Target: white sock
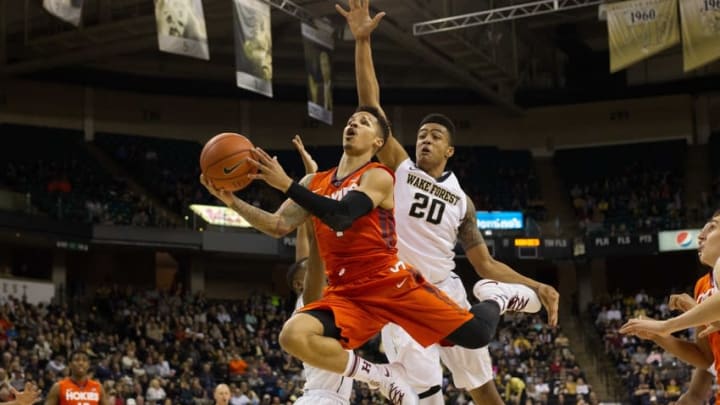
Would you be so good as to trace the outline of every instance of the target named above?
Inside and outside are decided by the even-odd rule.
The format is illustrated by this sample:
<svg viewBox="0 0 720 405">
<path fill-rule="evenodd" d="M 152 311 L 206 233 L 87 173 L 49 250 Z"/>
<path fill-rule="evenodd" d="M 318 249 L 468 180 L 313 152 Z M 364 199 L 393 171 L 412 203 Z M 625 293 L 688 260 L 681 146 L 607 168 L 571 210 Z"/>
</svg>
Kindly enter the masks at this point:
<svg viewBox="0 0 720 405">
<path fill-rule="evenodd" d="M 347 376 L 368 384 L 373 388 L 377 387 L 382 379 L 389 377 L 389 371 L 385 367 L 381 367 L 371 362 L 366 360 L 355 354 L 354 354 L 348 358 L 348 364 L 343 374 Z"/>
<path fill-rule="evenodd" d="M 355 363 L 356 362 L 358 358 L 353 351 L 348 351 L 348 364 L 347 362 L 344 372 L 343 370 L 343 375 L 349 377 L 354 373 Z"/>
</svg>

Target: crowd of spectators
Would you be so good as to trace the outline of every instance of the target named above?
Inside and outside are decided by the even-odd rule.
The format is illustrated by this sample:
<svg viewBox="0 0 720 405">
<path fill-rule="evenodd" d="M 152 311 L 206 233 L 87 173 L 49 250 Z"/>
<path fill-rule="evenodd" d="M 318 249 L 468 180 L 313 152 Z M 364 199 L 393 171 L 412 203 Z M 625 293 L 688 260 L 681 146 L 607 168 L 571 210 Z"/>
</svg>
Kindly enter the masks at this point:
<svg viewBox="0 0 720 405">
<path fill-rule="evenodd" d="M 590 314 L 595 320 L 595 327 L 604 341 L 604 351 L 613 360 L 618 374 L 627 390 L 628 399 L 633 405 L 664 404 L 672 404 L 688 387 L 693 367 L 681 361 L 649 340 L 642 340 L 636 337 L 618 333 L 619 327 L 632 317 L 645 316 L 658 319 L 664 319 L 671 316 L 667 298 L 655 298 L 641 291 L 632 297 L 616 294 L 605 301 L 590 307 Z M 695 338 L 687 331 L 676 336 L 691 340 Z"/>
<path fill-rule="evenodd" d="M 560 327 L 552 328 L 548 327 L 542 315 L 536 314 L 506 314 L 499 327 L 496 340 L 491 343 L 489 347 L 493 362 L 496 386 L 507 404 L 522 405 L 565 405 L 598 404 L 598 399 L 592 388 L 586 381 L 585 375 L 579 366 L 571 349 L 569 340 Z"/>
<path fill-rule="evenodd" d="M 168 226 L 173 220 L 160 212 L 147 197 L 132 190 L 125 179 L 113 176 L 98 163 L 88 152 L 78 131 L 39 128 L 9 125 L 0 126 L 4 133 L 13 134 L 14 140 L 0 151 L 0 187 L 23 197 L 21 203 L 16 203 L 13 209 L 30 213 L 45 215 L 58 220 L 82 223 L 148 226 Z"/>
<path fill-rule="evenodd" d="M 32 305 L 13 298 L 0 303 L 0 378 L 0 402 L 9 398 L 8 384 L 20 388 L 29 380 L 35 381 L 46 394 L 53 383 L 68 373 L 68 356 L 76 349 L 86 351 L 91 359 L 93 377 L 100 380 L 113 405 L 173 404 L 196 405 L 211 404 L 213 389 L 221 382 L 230 385 L 233 404 L 289 404 L 302 394 L 303 376 L 300 362 L 282 351 L 278 342 L 278 335 L 284 321 L 293 309 L 293 298 L 265 295 L 234 301 L 217 301 L 205 299 L 202 294 L 167 293 L 155 290 L 140 291 L 115 286 L 102 288 L 84 305 Z M 591 387 L 585 383 L 564 335 L 546 326 L 540 316 L 507 315 L 503 322 L 496 341 L 491 344 L 496 386 L 509 405 L 596 403 Z M 379 393 L 356 381 L 351 404 L 385 404 Z M 469 404 L 470 397 L 454 387 L 446 371 L 444 385 L 446 403 L 456 405 Z M 376 362 L 386 362 L 378 336 L 360 349 L 360 355 Z"/>
<path fill-rule="evenodd" d="M 596 180 L 582 185 L 574 184 L 570 191 L 573 207 L 583 229 L 590 233 L 604 233 L 614 236 L 627 235 L 634 231 L 654 231 L 660 229 L 682 229 L 685 225 L 685 208 L 683 202 L 682 180 L 668 171 L 644 171 L 636 166 L 629 166 L 622 175 Z"/>
<path fill-rule="evenodd" d="M 621 236 L 637 232 L 684 228 L 687 223 L 684 195 L 684 168 L 686 145 L 685 140 L 561 150 L 556 152 L 555 161 L 569 194 L 580 228 L 588 234 L 604 234 L 614 236 Z"/>
</svg>

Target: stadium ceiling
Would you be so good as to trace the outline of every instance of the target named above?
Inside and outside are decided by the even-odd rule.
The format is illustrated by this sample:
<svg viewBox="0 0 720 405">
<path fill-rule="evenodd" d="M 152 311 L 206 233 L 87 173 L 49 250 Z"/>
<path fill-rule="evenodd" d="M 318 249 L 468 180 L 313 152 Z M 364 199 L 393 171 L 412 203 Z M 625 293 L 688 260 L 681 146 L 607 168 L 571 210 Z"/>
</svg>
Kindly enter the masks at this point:
<svg viewBox="0 0 720 405">
<path fill-rule="evenodd" d="M 388 12 L 373 40 L 376 65 L 381 87 L 397 89 L 463 89 L 472 91 L 511 114 L 523 113 L 514 100 L 517 90 L 559 80 L 563 59 L 558 54 L 578 47 L 602 52 L 607 46 L 605 24 L 598 20 L 597 6 L 556 10 L 548 14 L 536 15 L 422 35 L 413 35 L 413 24 L 464 14 L 515 6 L 528 2 L 509 0 L 377 0 L 370 2 L 373 9 Z M 49 75 L 56 69 L 101 72 L 154 79 L 171 79 L 212 81 L 234 86 L 234 49 L 232 31 L 232 2 L 228 0 L 202 0 L 209 36 L 210 62 L 159 52 L 157 46 L 153 0 L 84 0 L 83 27 L 76 28 L 48 14 L 41 6 L 42 0 L 0 0 L 0 73 L 6 77 Z M 272 4 L 274 85 L 304 86 L 306 79 L 299 23 L 300 18 L 324 19 L 337 28 L 336 52 L 333 57 L 335 86 L 347 89 L 354 89 L 353 44 L 345 30 L 344 20 L 334 11 L 334 0 L 292 0 L 302 10 L 295 14 L 281 9 L 288 2 L 281 0 L 262 0 Z M 574 37 L 559 39 L 558 28 L 569 26 Z"/>
</svg>

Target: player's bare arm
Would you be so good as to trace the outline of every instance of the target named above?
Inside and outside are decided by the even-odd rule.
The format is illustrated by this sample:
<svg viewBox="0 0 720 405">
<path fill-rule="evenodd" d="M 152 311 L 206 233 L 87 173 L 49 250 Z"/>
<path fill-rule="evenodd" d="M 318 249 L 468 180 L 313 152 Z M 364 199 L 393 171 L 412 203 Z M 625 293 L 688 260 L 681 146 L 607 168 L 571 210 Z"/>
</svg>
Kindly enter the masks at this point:
<svg viewBox="0 0 720 405">
<path fill-rule="evenodd" d="M 109 396 L 105 395 L 105 392 L 102 386 L 100 386 L 100 387 L 99 403 L 102 405 L 112 405 L 110 401 L 110 400 Z"/>
<path fill-rule="evenodd" d="M 374 107 L 378 109 L 383 116 L 387 117 L 380 104 L 380 90 L 375 71 L 372 55 L 370 36 L 386 13 L 381 12 L 371 18 L 369 14 L 369 7 L 368 0 L 362 1 L 350 1 L 350 10 L 346 11 L 341 6 L 336 5 L 337 11 L 346 18 L 349 28 L 356 40 L 355 53 L 356 86 L 360 105 Z M 383 147 L 378 151 L 377 156 L 380 162 L 394 170 L 408 157 L 407 152 L 393 135 L 392 130 Z"/>
<path fill-rule="evenodd" d="M 458 231 L 458 238 L 462 245 L 468 259 L 477 273 L 482 277 L 502 282 L 522 284 L 534 289 L 548 313 L 548 323 L 552 326 L 557 325 L 559 302 L 559 294 L 555 288 L 521 275 L 505 264 L 496 260 L 491 256 L 477 225 L 475 214 L 476 210 L 471 198 L 467 195 L 467 211 Z"/>
<path fill-rule="evenodd" d="M 46 398 L 45 405 L 58 405 L 59 403 L 59 383 L 55 383 L 51 388 Z"/>
<path fill-rule="evenodd" d="M 326 284 L 325 270 L 324 263 L 319 253 L 313 228 L 309 224 L 302 226 L 308 230 L 306 236 L 309 247 L 309 252 L 307 266 L 307 271 L 305 276 L 303 294 L 303 303 L 308 304 L 319 299 Z"/>
<path fill-rule="evenodd" d="M 655 342 L 658 346 L 671 353 L 684 362 L 690 364 L 695 367 L 701 369 L 706 369 L 712 364 L 714 360 L 711 353 L 708 355 L 698 343 L 677 338 L 673 336 L 665 336 L 653 335 L 649 333 L 642 334 L 642 332 L 637 334 L 638 337 Z"/>
<path fill-rule="evenodd" d="M 216 188 L 201 174 L 200 181 L 208 190 L 211 193 L 244 218 L 257 229 L 266 234 L 278 238 L 284 236 L 293 231 L 309 217 L 309 213 L 291 200 L 286 200 L 275 213 L 271 213 L 247 203 L 230 192 Z M 301 182 L 301 184 L 308 184 L 312 176 L 306 176 Z"/>
<path fill-rule="evenodd" d="M 663 321 L 639 318 L 631 319 L 620 328 L 620 333 L 637 335 L 637 333 L 648 332 L 664 336 L 668 336 L 674 332 L 698 326 L 711 324 L 720 318 L 720 294 L 714 294 L 701 303 L 681 315 Z M 702 331 L 698 336 L 704 336 L 716 330 L 711 326 Z"/>
</svg>

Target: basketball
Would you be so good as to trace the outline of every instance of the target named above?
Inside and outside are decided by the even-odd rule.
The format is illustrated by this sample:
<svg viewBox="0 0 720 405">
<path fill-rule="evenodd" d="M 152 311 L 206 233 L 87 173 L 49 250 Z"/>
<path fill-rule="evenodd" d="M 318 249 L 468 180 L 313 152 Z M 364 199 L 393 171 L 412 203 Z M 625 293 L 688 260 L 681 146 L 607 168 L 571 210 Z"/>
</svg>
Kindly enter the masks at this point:
<svg viewBox="0 0 720 405">
<path fill-rule="evenodd" d="M 200 165 L 202 173 L 217 188 L 234 192 L 246 187 L 253 181 L 246 175 L 257 172 L 257 168 L 247 161 L 247 157 L 251 157 L 251 151 L 254 147 L 251 141 L 244 136 L 236 133 L 221 133 L 210 139 L 203 148 L 200 157 Z"/>
</svg>

